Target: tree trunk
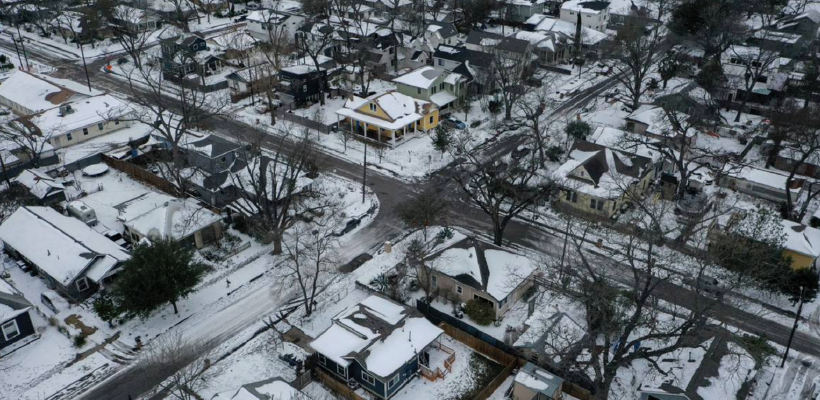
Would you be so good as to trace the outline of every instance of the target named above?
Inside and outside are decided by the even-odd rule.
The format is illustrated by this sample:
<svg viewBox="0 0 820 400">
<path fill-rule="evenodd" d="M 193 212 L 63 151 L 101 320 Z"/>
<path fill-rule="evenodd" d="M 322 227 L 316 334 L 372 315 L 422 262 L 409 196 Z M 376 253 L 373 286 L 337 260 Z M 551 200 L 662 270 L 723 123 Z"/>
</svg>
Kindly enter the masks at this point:
<svg viewBox="0 0 820 400">
<path fill-rule="evenodd" d="M 780 150 L 780 146 L 781 144 L 780 140 L 775 140 L 772 148 L 770 152 L 767 156 L 765 167 L 767 169 L 771 167 L 772 167 L 776 160 L 776 158 Z"/>
<path fill-rule="evenodd" d="M 173 307 L 174 311 L 174 314 L 178 314 L 178 309 L 177 305 L 175 301 L 172 301 L 171 303 Z"/>
<path fill-rule="evenodd" d="M 740 121 L 740 117 L 747 103 L 749 95 L 750 90 L 746 90 L 744 93 L 743 99 L 737 111 L 737 114 L 734 120 L 736 123 Z M 747 89 L 749 89 L 748 86 Z"/>
<path fill-rule="evenodd" d="M 281 233 L 274 232 L 272 235 L 272 242 L 274 246 L 273 254 L 276 255 L 282 254 L 282 242 L 283 238 Z"/>
<path fill-rule="evenodd" d="M 500 223 L 494 221 L 493 226 L 493 232 L 494 238 L 493 243 L 497 246 L 502 246 L 502 244 L 504 228 Z"/>
</svg>

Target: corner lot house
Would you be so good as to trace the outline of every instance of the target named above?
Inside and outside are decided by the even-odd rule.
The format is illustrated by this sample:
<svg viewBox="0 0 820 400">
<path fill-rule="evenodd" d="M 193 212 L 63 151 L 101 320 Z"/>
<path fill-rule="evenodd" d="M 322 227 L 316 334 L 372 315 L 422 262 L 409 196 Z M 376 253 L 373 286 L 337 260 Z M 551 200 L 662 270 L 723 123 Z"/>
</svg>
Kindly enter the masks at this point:
<svg viewBox="0 0 820 400">
<path fill-rule="evenodd" d="M 595 143 L 576 141 L 570 151 L 568 160 L 552 173 L 557 183 L 563 190 L 556 200 L 556 204 L 568 210 L 608 218 L 614 216 L 621 206 L 629 202 L 629 196 L 641 196 L 653 181 L 658 171 L 658 166 L 651 158 L 606 147 Z"/>
<path fill-rule="evenodd" d="M 75 301 L 81 301 L 95 292 L 97 288 L 103 285 L 104 280 L 114 274 L 119 266 L 131 257 L 122 247 L 95 231 L 78 219 L 61 215 L 53 209 L 46 207 L 23 207 L 17 209 L 0 227 L 0 237 L 7 253 L 28 263 L 45 279 L 48 287 Z"/>
<path fill-rule="evenodd" d="M 0 350 L 35 333 L 35 330 L 29 312 L 32 306 L 23 296 L 7 283 L 0 278 Z"/>
<path fill-rule="evenodd" d="M 346 129 L 357 134 L 364 135 L 368 138 L 394 145 L 399 141 L 403 140 L 407 134 L 416 133 L 419 129 L 425 132 L 436 127 L 439 122 L 439 110 L 431 103 L 414 99 L 398 92 L 391 91 L 383 94 L 376 94 L 366 98 L 362 98 L 355 96 L 347 100 L 342 108 L 336 111 L 339 129 Z"/>
<path fill-rule="evenodd" d="M 506 251 L 491 244 L 478 241 L 472 238 L 465 238 L 446 248 L 425 257 L 425 273 L 431 274 L 430 280 L 432 288 L 447 298 L 463 302 L 475 300 L 488 304 L 493 308 L 496 318 L 500 317 L 534 285 L 532 277 L 536 266 L 526 257 Z"/>
<path fill-rule="evenodd" d="M 563 379 L 548 372 L 528 362 L 519 371 L 514 378 L 512 395 L 512 399 L 517 400 L 560 400 L 563 398 L 562 393 Z"/>
<path fill-rule="evenodd" d="M 25 71 L 17 70 L 0 85 L 0 104 L 11 109 L 17 116 L 25 116 L 34 114 L 54 108 L 66 102 L 89 97 L 46 80 L 42 77 Z"/>
<path fill-rule="evenodd" d="M 437 351 L 438 341 L 443 331 L 431 323 L 414 309 L 394 302 L 380 295 L 372 295 L 361 302 L 343 311 L 334 317 L 330 327 L 309 344 L 317 352 L 318 366 L 328 374 L 345 382 L 355 382 L 380 399 L 389 399 L 424 367 L 431 368 L 431 352 Z"/>
</svg>

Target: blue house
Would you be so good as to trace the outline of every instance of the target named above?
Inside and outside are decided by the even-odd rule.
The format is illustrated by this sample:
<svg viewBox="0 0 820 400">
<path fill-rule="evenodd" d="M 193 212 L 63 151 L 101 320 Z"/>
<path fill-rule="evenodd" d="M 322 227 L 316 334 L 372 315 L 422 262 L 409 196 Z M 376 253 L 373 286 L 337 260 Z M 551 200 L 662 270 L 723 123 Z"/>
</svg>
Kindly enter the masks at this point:
<svg viewBox="0 0 820 400">
<path fill-rule="evenodd" d="M 32 322 L 29 312 L 32 305 L 10 285 L 0 278 L 0 350 L 35 333 L 35 329 Z"/>
<path fill-rule="evenodd" d="M 353 386 L 359 385 L 381 399 L 388 399 L 392 396 L 422 369 L 436 369 L 430 365 L 431 353 L 441 348 L 439 339 L 443 331 L 424 318 L 417 310 L 394 302 L 380 295 L 372 295 L 360 303 L 345 310 L 334 317 L 331 327 L 316 338 L 310 345 L 317 353 L 318 365 L 332 376 Z"/>
</svg>

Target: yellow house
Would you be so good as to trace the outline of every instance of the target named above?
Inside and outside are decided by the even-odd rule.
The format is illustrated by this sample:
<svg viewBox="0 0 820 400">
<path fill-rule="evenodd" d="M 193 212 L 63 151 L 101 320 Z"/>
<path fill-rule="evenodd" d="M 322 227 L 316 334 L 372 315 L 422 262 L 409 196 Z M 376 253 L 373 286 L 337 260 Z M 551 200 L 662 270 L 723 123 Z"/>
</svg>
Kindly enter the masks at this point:
<svg viewBox="0 0 820 400">
<path fill-rule="evenodd" d="M 795 270 L 807 268 L 813 268 L 820 253 L 820 230 L 787 220 L 782 220 L 782 222 L 785 239 L 783 254 L 784 257 L 791 257 L 791 267 Z"/>
<path fill-rule="evenodd" d="M 346 101 L 343 107 L 336 111 L 339 129 L 345 129 L 368 138 L 393 145 L 403 140 L 407 135 L 422 131 L 426 132 L 436 127 L 439 122 L 439 110 L 433 103 L 418 100 L 394 91 L 363 98 L 354 96 Z"/>
<path fill-rule="evenodd" d="M 657 169 L 656 164 L 651 158 L 612 149 L 599 144 L 583 141 L 576 141 L 570 151 L 568 160 L 555 171 L 553 175 L 562 192 L 555 201 L 559 207 L 604 218 L 610 218 L 633 197 L 643 195 L 656 176 Z"/>
</svg>

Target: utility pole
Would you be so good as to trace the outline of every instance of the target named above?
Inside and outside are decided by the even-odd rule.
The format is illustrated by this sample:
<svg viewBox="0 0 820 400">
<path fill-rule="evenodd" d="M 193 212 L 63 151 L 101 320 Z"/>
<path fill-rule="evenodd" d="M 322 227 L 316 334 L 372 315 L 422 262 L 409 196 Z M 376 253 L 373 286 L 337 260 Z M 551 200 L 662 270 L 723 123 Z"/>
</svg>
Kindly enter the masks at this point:
<svg viewBox="0 0 820 400">
<path fill-rule="evenodd" d="M 84 53 L 82 41 L 78 38 L 76 32 L 75 35 L 75 40 L 77 40 L 81 53 L 85 75 L 86 76 L 88 88 L 91 94 L 92 90 L 90 82 L 90 78 L 88 72 L 86 61 L 85 56 L 84 58 Z"/>
<path fill-rule="evenodd" d="M 19 67 L 22 68 L 23 67 L 23 63 L 22 59 L 17 42 L 13 34 L 14 33 L 9 32 L 9 34 L 11 37 L 15 46 L 15 48 L 18 58 L 19 63 Z"/>
<path fill-rule="evenodd" d="M 19 27 L 19 23 L 16 23 L 16 28 L 18 32 L 18 36 L 20 39 L 20 43 L 22 50 L 26 63 L 26 70 L 30 70 L 30 66 L 29 63 L 25 49 L 23 38 L 20 32 Z"/>
<path fill-rule="evenodd" d="M 798 325 L 803 305 L 803 296 L 805 287 L 801 286 L 800 289 L 799 299 L 799 303 L 797 313 L 793 327 L 790 333 L 786 348 L 780 366 L 781 368 L 784 367 L 786 361 L 789 353 L 791 344 L 796 330 Z"/>
<path fill-rule="evenodd" d="M 367 145 L 367 130 L 365 126 L 363 141 L 364 145 L 364 152 L 363 171 L 362 194 L 362 203 L 365 203 L 366 187 L 366 175 Z"/>
<path fill-rule="evenodd" d="M 563 286 L 564 278 L 564 274 L 565 268 L 564 264 L 567 247 L 568 243 L 568 239 L 571 221 L 570 217 L 567 215 L 567 224 L 565 232 L 565 236 L 562 251 L 561 258 L 559 275 L 559 279 Z"/>
</svg>

